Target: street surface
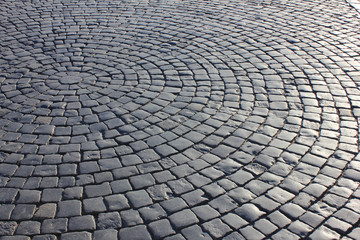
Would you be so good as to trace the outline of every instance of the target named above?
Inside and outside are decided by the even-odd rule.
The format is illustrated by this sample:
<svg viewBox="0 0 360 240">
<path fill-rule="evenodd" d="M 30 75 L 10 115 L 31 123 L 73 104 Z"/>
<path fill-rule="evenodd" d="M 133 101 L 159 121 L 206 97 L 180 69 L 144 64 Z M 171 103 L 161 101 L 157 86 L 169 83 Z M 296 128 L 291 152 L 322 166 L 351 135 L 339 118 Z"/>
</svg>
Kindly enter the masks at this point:
<svg viewBox="0 0 360 240">
<path fill-rule="evenodd" d="M 360 9 L 358 0 L 330 0 L 132 0 L 2 0 L 0 7 L 0 240 L 60 240 L 165 239 L 169 240 L 218 239 L 346 239 L 360 239 L 360 164 L 359 143 L 360 97 Z"/>
</svg>

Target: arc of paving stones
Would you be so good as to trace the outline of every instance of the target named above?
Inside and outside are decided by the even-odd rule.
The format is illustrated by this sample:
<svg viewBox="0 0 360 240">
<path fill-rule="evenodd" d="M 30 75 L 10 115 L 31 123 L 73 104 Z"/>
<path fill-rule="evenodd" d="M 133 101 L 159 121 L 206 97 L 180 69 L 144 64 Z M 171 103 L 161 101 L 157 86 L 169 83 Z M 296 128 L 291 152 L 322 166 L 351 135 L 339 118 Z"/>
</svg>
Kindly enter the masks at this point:
<svg viewBox="0 0 360 240">
<path fill-rule="evenodd" d="M 359 219 L 358 202 L 358 100 L 359 42 L 353 29 L 360 28 L 355 13 L 340 2 L 326 1 L 281 3 L 273 2 L 192 2 L 182 1 L 162 2 L 116 2 L 100 1 L 16 3 L 7 1 L 0 5 L 3 10 L 1 36 L 7 41 L 1 42 L 1 115 L 1 215 L 0 234 L 4 236 L 59 237 L 66 239 L 73 237 L 102 239 L 119 238 L 208 238 L 279 238 L 284 237 L 337 238 L 344 236 L 355 238 Z M 341 16 L 334 15 L 330 8 L 341 10 Z"/>
</svg>

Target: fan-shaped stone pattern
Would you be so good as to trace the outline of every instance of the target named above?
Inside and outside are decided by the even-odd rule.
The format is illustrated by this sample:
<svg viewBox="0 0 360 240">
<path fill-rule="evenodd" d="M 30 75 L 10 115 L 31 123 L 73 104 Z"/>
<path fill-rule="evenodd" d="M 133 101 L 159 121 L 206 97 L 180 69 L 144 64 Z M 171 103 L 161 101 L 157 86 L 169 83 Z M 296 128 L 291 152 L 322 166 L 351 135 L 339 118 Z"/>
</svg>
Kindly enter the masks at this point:
<svg viewBox="0 0 360 240">
<path fill-rule="evenodd" d="M 360 43 L 357 34 L 359 28 L 358 13 L 343 2 L 335 1 L 290 2 L 270 1 L 71 1 L 51 1 L 22 2 L 6 1 L 1 3 L 1 55 L 0 98 L 1 114 L 0 151 L 0 236 L 32 238 L 130 239 L 259 238 L 357 238 L 359 217 L 359 169 L 358 142 Z"/>
</svg>

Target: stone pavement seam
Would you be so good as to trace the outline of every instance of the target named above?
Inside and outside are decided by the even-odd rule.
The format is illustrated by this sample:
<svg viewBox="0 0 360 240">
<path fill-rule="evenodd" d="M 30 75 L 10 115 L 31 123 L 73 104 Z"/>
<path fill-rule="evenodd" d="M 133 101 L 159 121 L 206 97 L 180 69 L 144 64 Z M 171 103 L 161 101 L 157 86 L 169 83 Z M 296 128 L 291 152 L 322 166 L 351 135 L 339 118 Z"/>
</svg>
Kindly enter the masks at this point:
<svg viewBox="0 0 360 240">
<path fill-rule="evenodd" d="M 360 13 L 360 1 L 358 0 L 345 0 L 353 7 Z"/>
</svg>

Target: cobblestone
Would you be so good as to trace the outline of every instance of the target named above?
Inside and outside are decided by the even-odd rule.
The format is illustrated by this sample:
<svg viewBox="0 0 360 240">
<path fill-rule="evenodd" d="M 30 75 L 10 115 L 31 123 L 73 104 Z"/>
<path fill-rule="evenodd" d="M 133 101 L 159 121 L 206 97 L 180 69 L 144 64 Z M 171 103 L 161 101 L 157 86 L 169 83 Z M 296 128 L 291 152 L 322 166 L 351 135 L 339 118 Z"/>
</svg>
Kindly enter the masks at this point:
<svg viewBox="0 0 360 240">
<path fill-rule="evenodd" d="M 82 215 L 84 216 L 70 217 L 69 220 L 68 226 L 70 231 L 75 231 L 90 230 L 90 231 L 95 229 L 95 221 L 93 216 L 89 215 Z"/>
<path fill-rule="evenodd" d="M 144 225 L 141 225 L 137 226 L 129 228 L 124 228 L 119 231 L 119 235 L 118 235 L 120 239 L 134 239 L 138 240 L 145 239 L 143 240 L 150 239 L 151 239 L 151 236 Z"/>
<path fill-rule="evenodd" d="M 40 222 L 32 221 L 22 221 L 17 228 L 16 233 L 16 234 L 23 235 L 33 235 L 40 234 L 40 227 L 41 223 Z"/>
<path fill-rule="evenodd" d="M 215 1 L 168 0 L 164 1 L 90 1 L 40 0 L 35 2 L 5 0 L 0 3 L 0 167 L 0 239 L 285 239 L 357 239 L 359 234 L 360 204 L 359 124 L 360 110 L 360 41 L 358 36 L 360 4 L 358 0 L 272 1 Z"/>
<path fill-rule="evenodd" d="M 107 213 L 101 213 L 98 215 L 97 222 L 97 228 L 100 229 L 113 229 L 120 228 L 121 226 L 121 221 L 120 216 L 118 212 L 111 212 Z"/>
</svg>

